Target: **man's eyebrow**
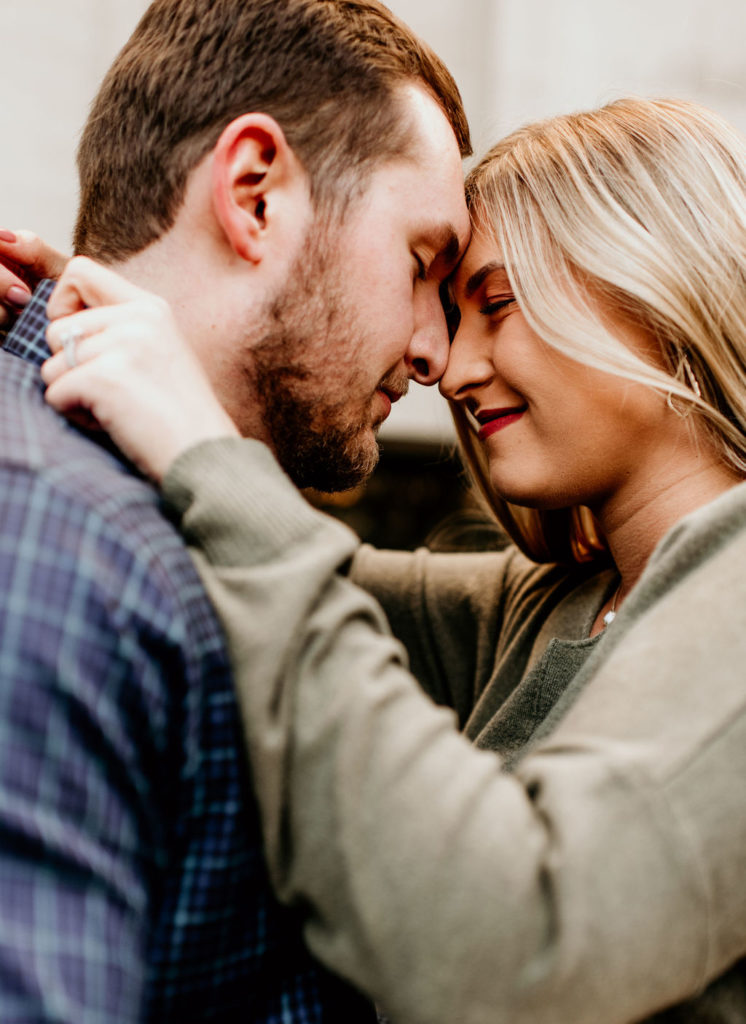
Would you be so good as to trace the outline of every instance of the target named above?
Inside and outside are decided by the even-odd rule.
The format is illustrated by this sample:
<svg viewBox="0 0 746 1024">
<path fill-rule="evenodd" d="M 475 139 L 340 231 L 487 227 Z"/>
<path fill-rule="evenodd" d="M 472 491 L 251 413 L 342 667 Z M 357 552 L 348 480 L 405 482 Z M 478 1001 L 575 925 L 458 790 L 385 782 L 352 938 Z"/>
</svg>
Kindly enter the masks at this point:
<svg viewBox="0 0 746 1024">
<path fill-rule="evenodd" d="M 465 296 L 467 299 L 472 297 L 477 290 L 482 284 L 493 272 L 505 270 L 505 265 L 497 261 L 491 261 L 483 266 L 473 274 L 468 280 L 465 287 Z"/>
<path fill-rule="evenodd" d="M 442 261 L 449 271 L 456 266 L 461 257 L 461 244 L 455 228 L 450 222 L 426 227 L 419 233 L 436 251 L 436 258 Z"/>
<path fill-rule="evenodd" d="M 449 269 L 455 267 L 461 256 L 461 243 L 454 227 L 450 224 L 445 227 L 443 244 L 439 247 L 444 262 Z"/>
</svg>

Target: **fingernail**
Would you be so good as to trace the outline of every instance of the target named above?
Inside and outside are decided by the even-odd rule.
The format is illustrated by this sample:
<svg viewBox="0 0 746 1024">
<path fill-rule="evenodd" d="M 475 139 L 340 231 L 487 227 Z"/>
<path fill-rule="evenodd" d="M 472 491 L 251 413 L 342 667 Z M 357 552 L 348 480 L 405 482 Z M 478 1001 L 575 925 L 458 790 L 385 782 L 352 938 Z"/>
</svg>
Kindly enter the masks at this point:
<svg viewBox="0 0 746 1024">
<path fill-rule="evenodd" d="M 0 240 L 11 243 L 15 243 L 17 240 L 17 236 L 12 232 L 8 230 L 4 229 L 0 229 Z"/>
<path fill-rule="evenodd" d="M 19 286 L 13 286 L 8 289 L 6 296 L 7 300 L 16 306 L 21 307 L 25 307 L 29 302 L 31 298 L 31 293 Z"/>
</svg>

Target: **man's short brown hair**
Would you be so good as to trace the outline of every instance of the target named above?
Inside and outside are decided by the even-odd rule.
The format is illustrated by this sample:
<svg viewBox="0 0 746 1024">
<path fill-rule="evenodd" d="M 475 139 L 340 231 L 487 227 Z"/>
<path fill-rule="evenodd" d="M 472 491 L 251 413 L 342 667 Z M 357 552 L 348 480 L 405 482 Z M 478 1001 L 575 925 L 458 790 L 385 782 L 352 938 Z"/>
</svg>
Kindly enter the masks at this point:
<svg viewBox="0 0 746 1024">
<path fill-rule="evenodd" d="M 456 83 L 440 59 L 378 0 L 154 0 L 108 73 L 92 108 L 78 151 L 81 194 L 74 249 L 105 262 L 121 260 L 145 248 L 172 225 L 191 171 L 214 146 L 226 125 L 245 112 L 263 112 L 276 119 L 309 175 L 314 202 L 331 204 L 378 162 L 406 152 L 408 132 L 396 98 L 396 86 L 408 81 L 420 82 L 436 98 L 450 121 L 463 156 L 470 152 L 468 127 Z"/>
</svg>

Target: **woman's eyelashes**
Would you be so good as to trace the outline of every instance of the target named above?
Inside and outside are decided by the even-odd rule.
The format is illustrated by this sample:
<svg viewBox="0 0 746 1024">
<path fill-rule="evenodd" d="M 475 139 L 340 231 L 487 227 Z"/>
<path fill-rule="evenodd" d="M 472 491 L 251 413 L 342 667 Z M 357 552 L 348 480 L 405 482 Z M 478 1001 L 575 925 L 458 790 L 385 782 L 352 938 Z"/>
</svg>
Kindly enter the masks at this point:
<svg viewBox="0 0 746 1024">
<path fill-rule="evenodd" d="M 488 299 L 479 309 L 480 314 L 487 316 L 492 316 L 504 311 L 509 307 L 514 306 L 516 302 L 515 297 L 511 296 L 492 300 Z"/>
</svg>

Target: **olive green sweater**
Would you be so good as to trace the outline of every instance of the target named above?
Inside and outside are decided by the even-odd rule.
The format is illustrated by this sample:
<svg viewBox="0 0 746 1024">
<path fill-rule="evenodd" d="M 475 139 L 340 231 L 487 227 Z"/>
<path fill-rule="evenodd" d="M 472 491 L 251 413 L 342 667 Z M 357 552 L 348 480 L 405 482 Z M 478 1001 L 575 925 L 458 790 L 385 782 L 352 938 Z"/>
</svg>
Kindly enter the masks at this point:
<svg viewBox="0 0 746 1024">
<path fill-rule="evenodd" d="M 270 870 L 279 897 L 303 911 L 308 944 L 322 960 L 360 986 L 400 1024 L 613 1024 L 641 1020 L 675 1003 L 662 1020 L 737 1022 L 746 1019 L 743 970 L 737 962 L 746 952 L 746 571 L 746 486 L 738 487 L 677 525 L 657 548 L 642 578 L 605 634 L 589 642 L 586 631 L 614 582 L 610 575 L 591 576 L 537 568 L 514 552 L 469 556 L 360 554 L 354 571 L 385 599 L 424 685 L 438 702 L 454 704 L 459 722 L 480 745 L 502 748 L 513 764 L 474 746 L 457 730 L 455 716 L 426 697 L 407 669 L 407 652 L 390 633 L 378 603 L 342 575 L 358 545 L 347 529 L 310 508 L 283 475 L 266 449 L 254 441 L 225 441 L 200 445 L 177 460 L 163 486 L 225 625 L 234 661 Z"/>
</svg>

